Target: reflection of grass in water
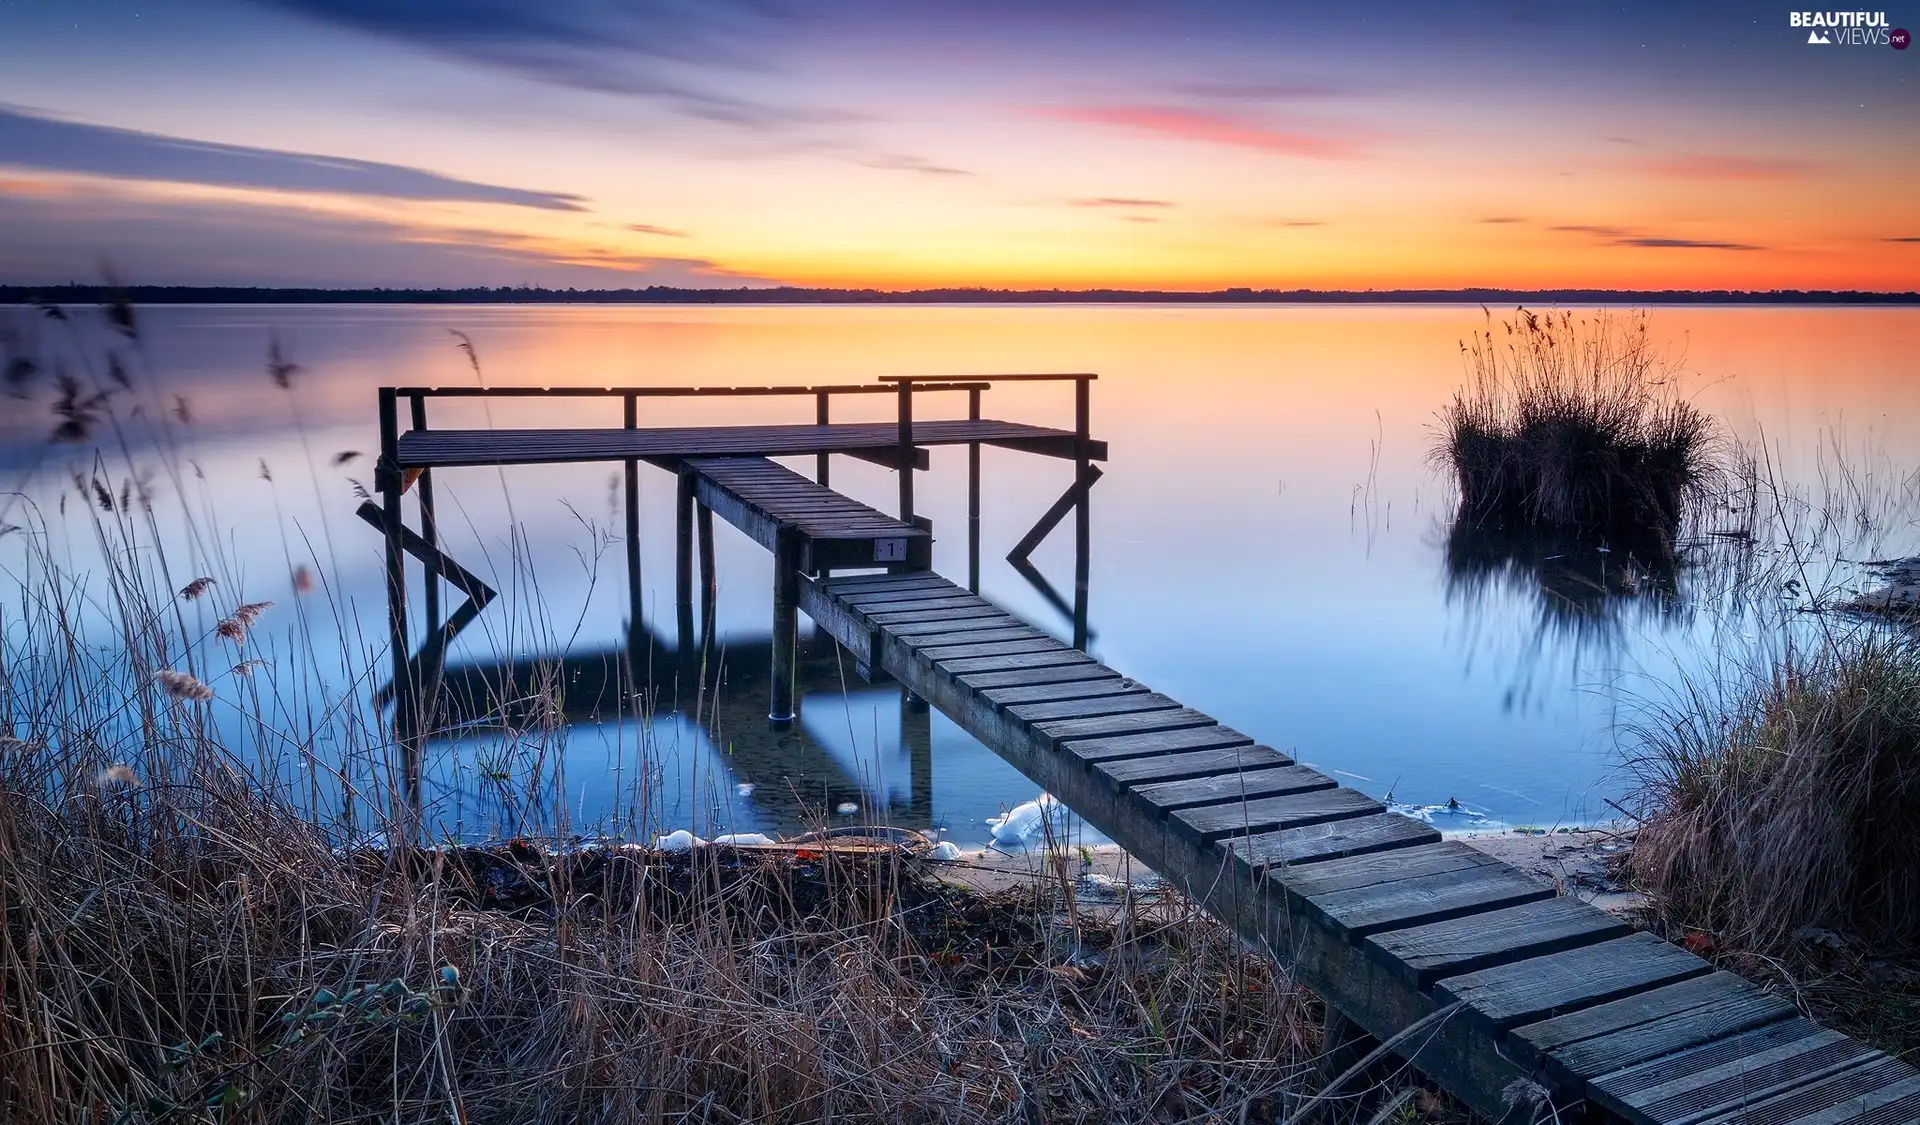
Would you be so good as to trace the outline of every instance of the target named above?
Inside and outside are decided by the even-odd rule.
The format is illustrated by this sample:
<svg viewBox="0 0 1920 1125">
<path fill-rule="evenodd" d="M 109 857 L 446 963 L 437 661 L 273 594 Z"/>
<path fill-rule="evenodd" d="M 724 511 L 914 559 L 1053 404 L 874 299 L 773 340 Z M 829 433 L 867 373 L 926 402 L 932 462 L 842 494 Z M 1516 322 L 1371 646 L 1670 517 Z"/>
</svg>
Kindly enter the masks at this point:
<svg viewBox="0 0 1920 1125">
<path fill-rule="evenodd" d="M 1578 645 L 1610 643 L 1618 637 L 1624 615 L 1633 614 L 1650 621 L 1671 621 L 1685 614 L 1679 595 L 1683 563 L 1668 539 L 1658 534 L 1637 541 L 1601 538 L 1567 531 L 1487 529 L 1458 518 L 1449 529 L 1444 547 L 1447 597 L 1469 605 L 1482 603 L 1499 588 L 1534 601 L 1541 635 Z"/>
</svg>

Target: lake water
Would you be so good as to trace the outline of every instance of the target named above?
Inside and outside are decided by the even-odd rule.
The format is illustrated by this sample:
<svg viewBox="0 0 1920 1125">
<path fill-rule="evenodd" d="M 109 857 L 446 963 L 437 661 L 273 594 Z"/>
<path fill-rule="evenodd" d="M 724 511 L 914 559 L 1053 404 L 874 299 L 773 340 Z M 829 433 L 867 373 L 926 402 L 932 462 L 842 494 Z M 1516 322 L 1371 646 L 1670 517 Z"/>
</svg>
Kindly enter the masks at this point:
<svg viewBox="0 0 1920 1125">
<path fill-rule="evenodd" d="M 337 700 L 364 711 L 369 686 L 349 669 L 378 663 L 384 628 L 380 537 L 352 516 L 377 443 L 375 388 L 383 384 L 471 385 L 477 377 L 452 332 L 466 333 L 490 385 L 862 383 L 880 375 L 1093 370 L 1093 429 L 1112 449 L 1092 502 L 1091 649 L 1101 660 L 1371 794 L 1422 807 L 1456 800 L 1468 811 L 1443 823 L 1553 825 L 1608 819 L 1626 787 L 1619 725 L 1709 655 L 1713 635 L 1697 615 L 1630 598 L 1590 613 L 1544 598 L 1536 579 L 1475 578 L 1449 556 L 1450 487 L 1429 462 L 1435 416 L 1463 375 L 1459 341 L 1485 323 L 1475 306 L 1131 307 L 190 307 L 143 309 L 142 384 L 156 413 L 185 398 L 192 418 L 173 453 L 201 524 L 170 566 L 219 576 L 222 598 L 277 601 L 251 644 L 269 662 L 339 651 L 286 692 L 310 709 Z M 1035 787 L 941 716 L 903 710 L 897 690 L 865 686 L 818 644 L 796 730 L 767 730 L 762 677 L 772 575 L 768 553 L 720 523 L 718 635 L 734 666 L 715 708 L 665 678 L 656 712 L 641 717 L 577 714 L 545 752 L 485 728 L 433 743 L 428 797 L 447 826 L 473 835 L 527 826 L 525 810 L 487 795 L 525 773 L 561 790 L 574 828 L 618 820 L 631 830 L 791 830 L 812 819 L 876 819 L 943 828 L 962 845 L 986 840 L 988 817 L 1035 796 Z M 1788 472 L 1810 472 L 1822 441 L 1838 440 L 1911 467 L 1920 457 L 1920 310 L 1687 308 L 1653 311 L 1653 334 L 1683 356 L 1688 395 L 1742 436 L 1764 435 Z M 452 653 L 456 666 L 565 655 L 577 681 L 622 646 L 627 614 L 616 465 L 437 471 L 442 532 L 450 552 L 504 591 Z M 983 456 L 983 594 L 1064 637 L 1071 624 L 1002 557 L 1070 481 L 1071 463 L 989 448 Z M 39 510 L 79 570 L 96 557 L 90 531 L 54 510 L 84 460 L 72 447 L 47 448 L 46 399 L 12 403 L 0 433 L 0 469 Z M 672 478 L 642 467 L 646 622 L 672 644 Z M 434 426 L 618 424 L 618 399 L 432 403 Z M 936 448 L 916 506 L 935 523 L 937 569 L 965 580 L 965 450 Z M 642 424 L 811 421 L 811 398 L 645 401 Z M 987 415 L 1071 427 L 1070 384 L 1008 384 L 986 394 Z M 834 486 L 891 511 L 896 487 L 888 470 L 839 457 Z M 1034 556 L 1054 586 L 1072 591 L 1071 523 Z M 272 385 L 264 359 L 271 339 L 300 367 L 290 391 Z M 836 399 L 836 420 L 891 418 L 890 400 Z M 19 584 L 24 536 L 0 540 L 0 566 Z M 921 416 L 959 415 L 963 396 L 921 405 Z M 302 566 L 322 580 L 315 593 L 297 594 L 291 575 Z M 158 468 L 164 459 L 134 436 L 134 463 Z"/>
</svg>

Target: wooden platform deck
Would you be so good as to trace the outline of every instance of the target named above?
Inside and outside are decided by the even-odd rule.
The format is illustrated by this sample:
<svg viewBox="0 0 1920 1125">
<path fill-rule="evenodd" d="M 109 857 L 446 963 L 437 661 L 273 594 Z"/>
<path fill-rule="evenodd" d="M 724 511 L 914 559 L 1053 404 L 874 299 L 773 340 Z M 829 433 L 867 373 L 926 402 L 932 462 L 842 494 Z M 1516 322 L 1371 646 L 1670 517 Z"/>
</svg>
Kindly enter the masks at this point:
<svg viewBox="0 0 1920 1125">
<path fill-rule="evenodd" d="M 1548 1090 L 1563 1113 L 1582 1100 L 1612 1119 L 1644 1125 L 1794 1125 L 1920 1122 L 1920 1070 L 1800 1018 L 1790 1003 L 1554 890 L 1367 797 L 1073 649 L 933 573 L 801 579 L 799 606 L 864 664 L 894 676 L 1138 858 L 1283 963 L 1338 1010 L 1382 1041 L 1425 1019 L 1429 1024 L 1404 1044 L 1406 1056 L 1492 1121 L 1503 1118 L 1508 1085 L 1525 1078 Z"/>
<path fill-rule="evenodd" d="M 900 449 L 900 431 L 895 422 L 749 426 L 549 429 L 415 429 L 398 435 L 396 461 L 402 469 L 634 460 L 669 462 L 688 457 L 743 456 L 784 456 L 831 453 L 860 455 L 890 463 Z M 913 446 L 985 444 L 1069 459 L 1079 456 L 1080 440 L 1073 431 L 992 419 L 912 420 Z M 1107 458 L 1106 442 L 1087 441 L 1086 457 L 1095 461 Z"/>
</svg>

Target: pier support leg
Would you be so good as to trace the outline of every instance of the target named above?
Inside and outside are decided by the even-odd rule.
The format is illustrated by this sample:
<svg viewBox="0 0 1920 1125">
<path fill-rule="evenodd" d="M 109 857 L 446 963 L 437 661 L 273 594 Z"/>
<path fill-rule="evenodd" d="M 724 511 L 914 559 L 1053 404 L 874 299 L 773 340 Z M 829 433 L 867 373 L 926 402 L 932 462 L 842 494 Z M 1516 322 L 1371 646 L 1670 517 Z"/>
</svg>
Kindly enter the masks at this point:
<svg viewBox="0 0 1920 1125">
<path fill-rule="evenodd" d="M 968 540 L 968 587 L 971 592 L 978 594 L 980 583 L 980 482 L 981 444 L 973 441 L 969 445 Z M 969 419 L 976 421 L 980 419 L 981 403 L 981 392 L 977 387 L 969 390 Z"/>
<path fill-rule="evenodd" d="M 715 566 L 713 518 L 712 508 L 696 501 L 696 520 L 698 551 L 700 594 L 700 644 L 709 649 L 713 648 L 717 611 L 717 582 Z"/>
<path fill-rule="evenodd" d="M 912 403 L 913 385 L 910 381 L 901 381 L 898 389 L 897 424 L 899 488 L 899 519 L 904 523 L 912 524 L 914 520 L 914 459 Z"/>
<path fill-rule="evenodd" d="M 816 424 L 823 427 L 829 424 L 829 391 L 817 391 L 816 396 Z M 816 482 L 823 486 L 829 486 L 830 482 L 829 471 L 830 455 L 824 451 L 816 454 Z"/>
<path fill-rule="evenodd" d="M 381 450 L 377 485 L 381 493 L 385 530 L 385 562 L 393 688 L 395 741 L 399 754 L 404 807 L 393 810 L 410 841 L 418 830 L 421 806 L 420 724 L 408 635 L 401 506 L 404 475 L 397 463 L 398 424 L 396 395 L 390 387 L 379 390 Z"/>
<path fill-rule="evenodd" d="M 930 710 L 925 701 L 903 690 L 900 738 L 910 760 L 910 806 L 915 826 L 930 826 L 932 822 L 932 756 Z"/>
<path fill-rule="evenodd" d="M 624 461 L 625 549 L 629 614 L 627 643 L 629 683 L 636 688 L 641 678 L 636 664 L 646 647 L 643 611 L 643 591 L 640 528 L 639 463 L 635 458 Z M 635 395 L 626 395 L 624 401 L 624 428 L 630 430 L 637 428 L 637 400 Z"/>
<path fill-rule="evenodd" d="M 771 700 L 769 719 L 776 724 L 790 723 L 795 716 L 795 690 L 798 595 L 801 538 L 797 529 L 782 526 L 776 534 L 771 645 Z"/>
<path fill-rule="evenodd" d="M 684 658 L 692 653 L 694 632 L 692 571 L 694 548 L 695 473 L 684 467 L 679 473 L 676 504 L 675 597 L 679 647 Z"/>
<path fill-rule="evenodd" d="M 1090 569 L 1090 462 L 1088 448 L 1090 437 L 1090 380 L 1076 379 L 1076 482 L 1081 482 L 1075 507 L 1075 536 L 1074 648 L 1085 649 L 1088 642 L 1088 600 Z"/>
</svg>

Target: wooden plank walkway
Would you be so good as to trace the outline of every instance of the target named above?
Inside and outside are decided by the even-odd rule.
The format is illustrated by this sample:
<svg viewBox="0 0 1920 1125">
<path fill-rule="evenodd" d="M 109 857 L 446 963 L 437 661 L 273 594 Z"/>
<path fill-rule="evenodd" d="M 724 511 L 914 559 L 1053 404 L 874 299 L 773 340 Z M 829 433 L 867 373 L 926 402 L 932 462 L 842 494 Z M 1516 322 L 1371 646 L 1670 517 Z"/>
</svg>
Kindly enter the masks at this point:
<svg viewBox="0 0 1920 1125">
<path fill-rule="evenodd" d="M 689 458 L 681 470 L 693 474 L 697 499 L 767 549 L 777 551 L 783 528 L 798 532 L 799 570 L 809 573 L 835 569 L 893 565 L 902 569 L 927 570 L 931 563 L 932 534 L 926 529 L 895 519 L 763 457 Z"/>
<path fill-rule="evenodd" d="M 548 429 L 414 429 L 397 436 L 395 461 L 402 469 L 629 460 L 669 461 L 698 456 L 783 456 L 842 452 L 884 461 L 897 455 L 901 445 L 899 427 L 895 422 L 756 426 Z M 992 419 L 912 420 L 912 442 L 914 446 L 985 444 L 1071 459 L 1077 457 L 1081 439 L 1073 431 Z M 1086 440 L 1088 458 L 1106 460 L 1106 442 Z"/>
<path fill-rule="evenodd" d="M 1402 1053 L 1490 1121 L 1504 1118 L 1508 1085 L 1526 1078 L 1549 1090 L 1562 1113 L 1583 1100 L 1610 1119 L 1645 1125 L 1884 1125 L 1920 1121 L 1920 1070 L 1798 1017 L 1791 1005 L 1687 952 L 1626 925 L 1380 804 L 1091 658 L 933 573 L 802 578 L 799 607 L 864 664 L 894 676 L 1142 861 L 1273 956 L 1339 1011 L 1381 1040 L 1430 1019 Z"/>
</svg>

